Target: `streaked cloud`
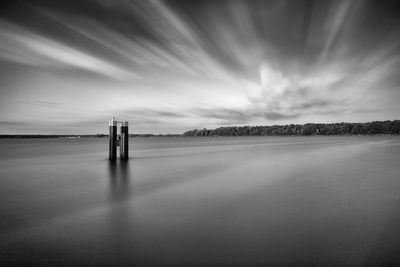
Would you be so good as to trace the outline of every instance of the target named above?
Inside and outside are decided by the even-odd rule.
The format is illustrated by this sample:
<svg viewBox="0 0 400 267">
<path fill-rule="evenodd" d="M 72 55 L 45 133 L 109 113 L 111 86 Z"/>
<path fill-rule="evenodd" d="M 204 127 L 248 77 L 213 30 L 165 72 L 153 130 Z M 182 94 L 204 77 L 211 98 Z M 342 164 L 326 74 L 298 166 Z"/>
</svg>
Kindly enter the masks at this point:
<svg viewBox="0 0 400 267">
<path fill-rule="evenodd" d="M 136 75 L 113 65 L 100 59 L 78 50 L 64 45 L 55 41 L 30 32 L 22 28 L 0 20 L 0 27 L 7 30 L 3 30 L 0 34 L 2 51 L 0 54 L 1 59 L 9 60 L 13 62 L 38 67 L 50 68 L 65 67 L 74 67 L 90 71 L 113 78 L 121 80 L 138 78 Z"/>
<path fill-rule="evenodd" d="M 108 117 L 116 116 L 132 121 L 136 131 L 153 133 L 180 132 L 191 128 L 216 127 L 220 125 L 241 125 L 315 122 L 360 121 L 398 119 L 400 92 L 398 71 L 400 62 L 400 35 L 399 4 L 393 0 L 378 4 L 374 1 L 163 1 L 93 1 L 84 2 L 66 1 L 24 1 L 11 4 L 0 15 L 0 121 L 12 122 L 16 124 L 0 124 L 0 131 L 5 133 L 38 132 L 64 133 L 66 127 L 77 133 L 104 132 Z"/>
</svg>

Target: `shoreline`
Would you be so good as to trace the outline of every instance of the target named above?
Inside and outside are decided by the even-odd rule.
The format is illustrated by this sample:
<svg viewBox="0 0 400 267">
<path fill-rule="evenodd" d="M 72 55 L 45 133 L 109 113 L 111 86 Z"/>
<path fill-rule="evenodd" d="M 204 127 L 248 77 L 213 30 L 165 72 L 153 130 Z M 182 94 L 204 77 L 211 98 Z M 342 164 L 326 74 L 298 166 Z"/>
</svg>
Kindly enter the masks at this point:
<svg viewBox="0 0 400 267">
<path fill-rule="evenodd" d="M 400 134 L 324 134 L 302 135 L 236 135 L 228 136 L 224 135 L 202 136 L 195 136 L 177 135 L 179 134 L 173 135 L 154 135 L 146 134 L 142 135 L 138 134 L 134 134 L 129 136 L 129 138 L 172 138 L 170 137 L 176 138 L 180 137 L 185 138 L 224 138 L 247 137 L 315 137 L 344 136 L 352 137 L 363 136 L 400 136 Z M 40 139 L 59 138 L 76 139 L 99 138 L 108 138 L 108 135 L 103 135 L 99 136 L 95 135 L 38 135 L 32 134 L 34 135 L 0 135 L 0 139 Z"/>
</svg>

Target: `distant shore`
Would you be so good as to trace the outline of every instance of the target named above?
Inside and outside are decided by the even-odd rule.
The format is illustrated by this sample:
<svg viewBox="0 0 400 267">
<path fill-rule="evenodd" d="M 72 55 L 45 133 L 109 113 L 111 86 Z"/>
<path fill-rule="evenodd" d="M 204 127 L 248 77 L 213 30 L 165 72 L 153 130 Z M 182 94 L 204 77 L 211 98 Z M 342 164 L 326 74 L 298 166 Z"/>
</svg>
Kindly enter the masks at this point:
<svg viewBox="0 0 400 267">
<path fill-rule="evenodd" d="M 0 135 L 0 139 L 40 139 L 57 138 L 80 139 L 103 138 L 108 138 L 108 135 L 99 136 L 93 135 L 35 135 Z M 186 136 L 181 134 L 169 135 L 142 135 L 130 135 L 130 138 L 136 137 L 143 138 L 158 138 L 177 137 L 181 137 L 185 138 L 194 137 L 198 138 L 207 137 L 218 137 L 222 138 L 235 137 L 257 137 L 257 135 L 237 136 L 224 136 L 220 135 L 208 136 Z M 335 135 L 308 135 L 311 136 L 400 136 L 400 134 L 337 134 Z M 263 136 L 258 134 L 258 137 L 266 137 L 270 136 L 281 137 L 294 137 L 298 136 L 301 137 L 306 135 L 267 135 Z"/>
<path fill-rule="evenodd" d="M 188 131 L 182 134 L 130 134 L 129 137 L 201 137 L 206 136 L 210 137 L 257 136 L 349 136 L 372 135 L 381 136 L 400 135 L 400 120 L 375 121 L 363 123 L 348 123 L 344 122 L 338 123 L 318 123 L 296 124 L 265 126 L 235 126 L 221 127 L 214 129 L 205 129 L 200 130 L 196 129 Z M 100 134 L 78 135 L 71 134 L 63 135 L 29 134 L 3 134 L 0 138 L 106 138 L 109 134 Z"/>
<path fill-rule="evenodd" d="M 363 123 L 348 123 L 344 122 L 336 123 L 318 123 L 296 124 L 265 126 L 237 126 L 221 127 L 210 130 L 206 129 L 198 130 L 196 129 L 185 132 L 182 136 L 297 136 L 326 135 L 396 135 L 400 134 L 400 120 L 394 120 L 392 121 L 389 120 L 385 121 L 375 121 Z"/>
<path fill-rule="evenodd" d="M 55 135 L 35 134 L 19 134 L 17 135 L 0 135 L 0 139 L 5 139 L 16 138 L 14 139 L 22 138 L 20 139 L 27 138 L 69 138 L 73 139 L 80 138 L 108 138 L 107 134 L 84 135 Z M 168 134 L 164 135 L 158 134 L 160 135 L 154 134 L 131 134 L 128 136 L 133 137 L 175 137 L 184 136 L 181 134 Z"/>
</svg>

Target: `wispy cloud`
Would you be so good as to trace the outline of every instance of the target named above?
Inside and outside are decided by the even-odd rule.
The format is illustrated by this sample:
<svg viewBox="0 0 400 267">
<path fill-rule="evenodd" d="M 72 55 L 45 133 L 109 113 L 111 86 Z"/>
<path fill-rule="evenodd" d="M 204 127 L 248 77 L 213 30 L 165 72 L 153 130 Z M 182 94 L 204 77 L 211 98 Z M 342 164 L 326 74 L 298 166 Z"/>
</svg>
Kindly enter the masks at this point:
<svg viewBox="0 0 400 267">
<path fill-rule="evenodd" d="M 39 122 L 46 128 L 49 124 L 63 131 L 62 123 L 75 130 L 88 126 L 88 131 L 103 132 L 102 122 L 113 116 L 134 121 L 136 131 L 148 132 L 179 131 L 192 127 L 227 125 L 271 124 L 320 121 L 364 121 L 374 119 L 396 119 L 400 114 L 398 103 L 400 94 L 398 70 L 400 66 L 400 26 L 394 5 L 391 1 L 380 4 L 370 1 L 313 1 L 306 4 L 302 1 L 96 1 L 87 3 L 70 1 L 15 2 L 12 12 L 3 13 L 0 18 L 0 90 L 0 120 L 9 121 L 9 117 L 18 121 L 27 120 Z M 4 124 L 0 130 L 15 131 Z"/>
<path fill-rule="evenodd" d="M 58 42 L 42 36 L 30 32 L 20 27 L 4 21 L 0 21 L 0 26 L 4 28 L 0 35 L 2 45 L 1 47 L 0 58 L 7 60 L 13 61 L 17 63 L 47 68 L 61 67 L 75 67 L 97 73 L 102 75 L 121 80 L 139 78 L 135 74 L 122 69 L 105 61 L 71 47 L 66 46 Z"/>
</svg>

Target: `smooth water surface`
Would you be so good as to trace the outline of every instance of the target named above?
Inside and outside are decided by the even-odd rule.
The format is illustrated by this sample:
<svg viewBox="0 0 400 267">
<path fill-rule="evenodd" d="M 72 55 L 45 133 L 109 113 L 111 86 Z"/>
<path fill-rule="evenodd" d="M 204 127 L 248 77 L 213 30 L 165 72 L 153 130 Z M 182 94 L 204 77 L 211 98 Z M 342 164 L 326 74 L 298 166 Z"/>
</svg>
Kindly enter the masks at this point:
<svg viewBox="0 0 400 267">
<path fill-rule="evenodd" d="M 76 265 L 195 266 L 392 266 L 400 263 L 400 138 L 391 136 L 381 137 L 276 137 L 196 138 L 131 138 L 131 160 L 111 162 L 107 159 L 108 139 L 0 139 L 0 265 L 23 265 L 72 266 Z"/>
</svg>

